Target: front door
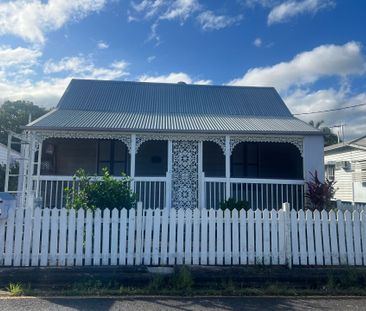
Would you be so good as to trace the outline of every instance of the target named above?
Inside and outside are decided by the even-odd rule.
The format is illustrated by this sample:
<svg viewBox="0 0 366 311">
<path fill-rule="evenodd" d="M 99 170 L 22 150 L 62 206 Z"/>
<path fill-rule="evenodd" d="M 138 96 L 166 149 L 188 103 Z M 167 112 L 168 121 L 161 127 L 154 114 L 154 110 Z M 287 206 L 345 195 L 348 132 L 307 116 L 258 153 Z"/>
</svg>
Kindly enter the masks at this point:
<svg viewBox="0 0 366 311">
<path fill-rule="evenodd" d="M 193 209 L 198 207 L 198 141 L 173 141 L 172 144 L 173 153 L 172 170 L 172 204 L 173 208 Z"/>
</svg>

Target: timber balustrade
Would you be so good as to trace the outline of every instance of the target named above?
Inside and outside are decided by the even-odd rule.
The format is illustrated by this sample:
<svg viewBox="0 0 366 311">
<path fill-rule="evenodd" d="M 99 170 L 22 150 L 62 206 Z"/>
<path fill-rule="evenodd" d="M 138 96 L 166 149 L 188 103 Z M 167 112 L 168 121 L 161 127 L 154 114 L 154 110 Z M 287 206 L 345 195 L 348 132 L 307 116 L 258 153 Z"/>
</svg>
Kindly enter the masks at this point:
<svg viewBox="0 0 366 311">
<path fill-rule="evenodd" d="M 42 208 L 10 210 L 7 219 L 0 219 L 0 266 L 73 266 L 126 265 L 238 265 L 297 265 L 305 266 L 318 265 L 366 265 L 366 211 L 345 211 L 315 212 L 291 209 L 289 203 L 284 203 L 281 209 L 232 210 L 198 209 L 144 209 L 140 201 L 135 209 L 125 210 L 110 209 L 92 211 Z"/>
</svg>

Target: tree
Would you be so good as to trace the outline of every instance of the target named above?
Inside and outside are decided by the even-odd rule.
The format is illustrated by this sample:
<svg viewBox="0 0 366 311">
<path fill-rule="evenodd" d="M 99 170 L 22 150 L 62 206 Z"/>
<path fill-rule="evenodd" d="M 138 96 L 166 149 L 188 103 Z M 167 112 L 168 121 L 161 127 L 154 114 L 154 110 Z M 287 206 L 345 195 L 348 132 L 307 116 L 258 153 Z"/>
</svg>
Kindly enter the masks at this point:
<svg viewBox="0 0 366 311">
<path fill-rule="evenodd" d="M 316 121 L 312 120 L 308 123 L 312 126 L 322 131 L 324 135 L 324 145 L 327 146 L 335 144 L 339 143 L 338 142 L 338 137 L 336 134 L 332 133 L 330 128 L 325 126 L 322 126 L 323 123 L 324 125 L 324 120 L 319 121 L 315 122 Z"/>
<path fill-rule="evenodd" d="M 30 114 L 33 120 L 45 114 L 47 111 L 46 109 L 33 104 L 31 101 L 18 101 L 6 101 L 0 108 L 0 143 L 7 144 L 8 130 L 10 130 L 17 133 L 21 133 L 21 127 L 28 124 Z"/>
</svg>

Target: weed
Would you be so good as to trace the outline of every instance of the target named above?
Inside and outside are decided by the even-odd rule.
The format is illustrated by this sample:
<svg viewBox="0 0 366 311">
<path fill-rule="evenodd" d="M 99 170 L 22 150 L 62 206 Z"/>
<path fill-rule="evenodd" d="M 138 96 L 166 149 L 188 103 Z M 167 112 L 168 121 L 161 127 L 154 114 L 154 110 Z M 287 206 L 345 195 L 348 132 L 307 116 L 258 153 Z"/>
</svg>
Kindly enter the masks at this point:
<svg viewBox="0 0 366 311">
<path fill-rule="evenodd" d="M 163 276 L 162 276 L 158 274 L 157 275 L 153 275 L 155 276 L 151 279 L 147 288 L 150 291 L 156 291 L 161 290 L 164 286 L 165 284 Z"/>
<path fill-rule="evenodd" d="M 185 266 L 180 266 L 182 267 L 177 268 L 171 280 L 172 287 L 177 290 L 183 290 L 190 291 L 192 288 L 193 284 L 193 280 L 192 275 L 189 269 Z"/>
<path fill-rule="evenodd" d="M 22 284 L 20 283 L 10 283 L 7 289 L 10 293 L 11 296 L 20 296 L 24 294 L 24 289 Z"/>
</svg>

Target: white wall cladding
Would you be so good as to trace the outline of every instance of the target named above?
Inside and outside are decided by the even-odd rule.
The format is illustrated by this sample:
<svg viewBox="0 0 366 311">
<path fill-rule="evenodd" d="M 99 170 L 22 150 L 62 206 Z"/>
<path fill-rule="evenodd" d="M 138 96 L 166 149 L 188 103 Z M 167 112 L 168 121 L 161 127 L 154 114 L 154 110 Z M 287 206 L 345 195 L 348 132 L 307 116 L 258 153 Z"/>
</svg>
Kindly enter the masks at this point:
<svg viewBox="0 0 366 311">
<path fill-rule="evenodd" d="M 304 172 L 304 177 L 306 181 L 311 179 L 310 173 L 317 171 L 319 178 L 322 179 L 324 178 L 324 167 L 323 163 L 324 153 L 324 140 L 322 136 L 305 136 L 303 142 L 303 154 L 304 162 L 303 166 Z"/>
<path fill-rule="evenodd" d="M 336 191 L 335 198 L 339 200 L 346 201 L 353 201 L 357 202 L 366 203 L 366 185 L 359 182 L 353 183 L 352 173 L 353 175 L 352 169 L 346 170 L 341 168 L 335 170 Z M 326 152 L 324 158 L 324 163 L 326 164 L 329 162 L 337 162 L 346 161 L 351 162 L 366 161 L 366 150 L 363 150 L 350 147 L 346 147 L 341 150 L 334 150 Z"/>
<path fill-rule="evenodd" d="M 23 209 L 11 210 L 8 219 L 0 219 L 0 266 L 48 266 L 151 265 L 276 265 L 366 265 L 366 215 L 364 211 L 351 213 L 347 211 L 330 212 L 290 211 L 289 206 L 284 204 L 285 209 L 277 211 L 259 210 L 237 211 L 206 209 L 184 209 L 143 210 L 140 202 L 136 209 L 94 211 L 55 209 Z"/>
<path fill-rule="evenodd" d="M 5 145 L 1 144 L 0 145 L 0 165 L 5 165 L 7 162 L 7 147 Z M 14 151 L 11 152 L 12 161 L 16 160 L 15 159 L 20 157 L 20 154 Z"/>
</svg>

